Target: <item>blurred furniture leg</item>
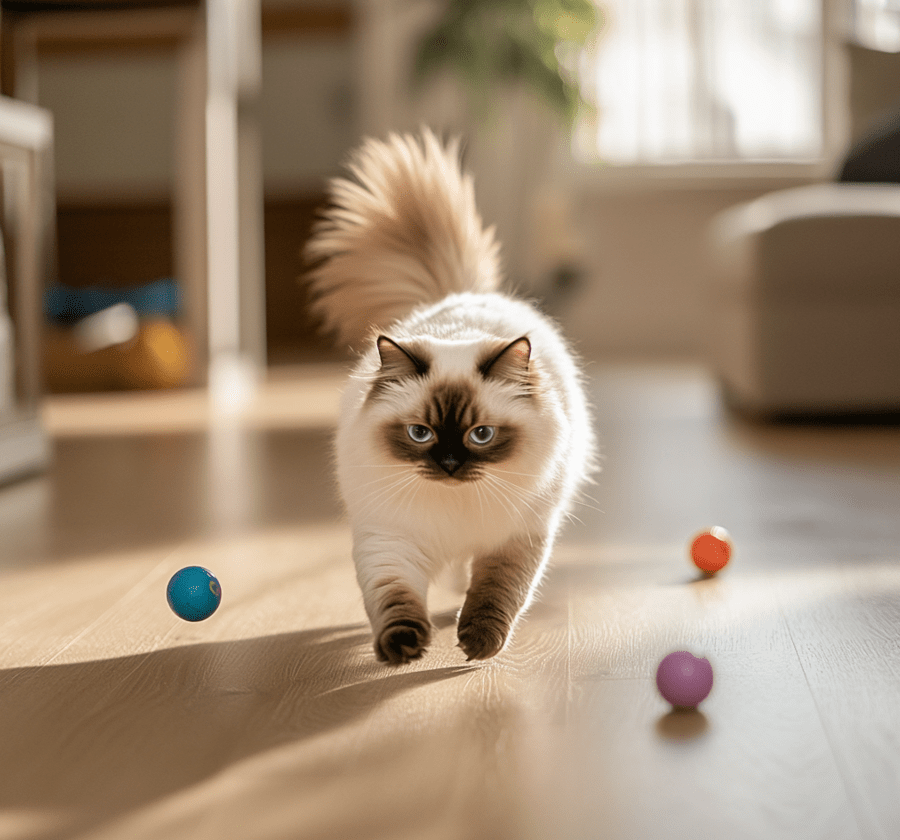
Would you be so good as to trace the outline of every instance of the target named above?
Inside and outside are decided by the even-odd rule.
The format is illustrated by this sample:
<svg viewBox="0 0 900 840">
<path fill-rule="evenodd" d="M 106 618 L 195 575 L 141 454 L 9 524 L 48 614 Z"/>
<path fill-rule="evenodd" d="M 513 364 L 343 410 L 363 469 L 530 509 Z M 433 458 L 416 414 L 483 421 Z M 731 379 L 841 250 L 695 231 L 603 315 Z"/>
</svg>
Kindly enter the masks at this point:
<svg viewBox="0 0 900 840">
<path fill-rule="evenodd" d="M 40 343 L 43 291 L 53 264 L 53 239 L 55 203 L 53 185 L 53 123 L 50 113 L 41 108 L 0 96 L 0 158 L 3 192 L 2 225 L 5 255 L 5 276 L 0 276 L 0 313 L 5 341 L 0 346 L 2 390 L 0 397 L 0 482 L 41 470 L 49 460 L 49 446 L 40 422 L 39 409 L 41 392 Z"/>
<path fill-rule="evenodd" d="M 257 106 L 261 85 L 260 0 L 207 0 L 205 27 L 205 106 L 203 117 L 205 163 L 206 279 L 207 294 L 206 343 L 209 355 L 209 383 L 213 398 L 226 404 L 242 399 L 266 364 L 263 235 L 263 191 Z M 199 69 L 197 44 L 188 47 L 188 68 Z M 195 168 L 197 178 L 185 181 L 187 190 L 198 186 L 200 171 Z M 183 112 L 182 117 L 190 121 L 192 114 Z"/>
<path fill-rule="evenodd" d="M 208 380 L 215 395 L 227 400 L 250 385 L 266 365 L 263 235 L 263 194 L 257 107 L 261 84 L 261 0 L 207 0 L 195 3 L 161 3 L 167 8 L 153 9 L 150 0 L 131 9 L 122 3 L 71 4 L 4 0 L 4 6 L 16 10 L 14 26 L 16 97 L 35 101 L 37 46 L 42 37 L 89 42 L 116 38 L 127 44 L 129 38 L 174 38 L 177 44 L 179 89 L 177 101 L 173 206 L 176 274 L 184 289 L 186 319 L 198 356 L 198 380 Z"/>
</svg>

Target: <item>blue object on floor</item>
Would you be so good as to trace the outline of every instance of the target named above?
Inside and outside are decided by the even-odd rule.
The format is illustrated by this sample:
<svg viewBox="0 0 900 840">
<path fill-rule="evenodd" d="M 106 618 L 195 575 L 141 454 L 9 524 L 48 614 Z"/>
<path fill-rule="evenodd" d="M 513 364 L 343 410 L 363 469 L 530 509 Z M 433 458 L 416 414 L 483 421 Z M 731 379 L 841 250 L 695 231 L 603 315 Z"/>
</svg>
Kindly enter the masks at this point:
<svg viewBox="0 0 900 840">
<path fill-rule="evenodd" d="M 136 310 L 139 316 L 176 316 L 180 305 L 180 289 L 175 279 L 167 278 L 136 287 L 116 288 L 103 288 L 97 287 L 75 288 L 57 284 L 50 287 L 45 296 L 45 315 L 49 321 L 69 325 L 77 322 L 88 316 L 120 303 L 128 303 Z"/>
<path fill-rule="evenodd" d="M 174 613 L 184 620 L 193 622 L 205 620 L 215 612 L 221 602 L 221 587 L 215 576 L 205 568 L 197 566 L 190 566 L 177 571 L 170 580 L 167 587 L 167 600 Z"/>
</svg>

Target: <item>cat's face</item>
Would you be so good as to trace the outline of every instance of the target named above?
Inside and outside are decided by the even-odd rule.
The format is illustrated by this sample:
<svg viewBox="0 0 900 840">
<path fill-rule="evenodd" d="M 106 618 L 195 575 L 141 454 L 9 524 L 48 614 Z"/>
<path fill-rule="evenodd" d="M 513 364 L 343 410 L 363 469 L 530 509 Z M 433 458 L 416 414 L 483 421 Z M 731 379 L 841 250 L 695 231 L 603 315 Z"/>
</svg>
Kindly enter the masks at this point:
<svg viewBox="0 0 900 840">
<path fill-rule="evenodd" d="M 389 462 L 413 466 L 420 477 L 450 485 L 477 481 L 488 472 L 528 474 L 528 442 L 533 436 L 537 406 L 536 372 L 530 361 L 531 347 L 526 336 L 511 342 L 492 342 L 486 346 L 414 342 L 396 342 L 383 336 L 377 340 L 381 366 L 368 397 L 380 417 L 375 431 L 383 457 Z"/>
</svg>

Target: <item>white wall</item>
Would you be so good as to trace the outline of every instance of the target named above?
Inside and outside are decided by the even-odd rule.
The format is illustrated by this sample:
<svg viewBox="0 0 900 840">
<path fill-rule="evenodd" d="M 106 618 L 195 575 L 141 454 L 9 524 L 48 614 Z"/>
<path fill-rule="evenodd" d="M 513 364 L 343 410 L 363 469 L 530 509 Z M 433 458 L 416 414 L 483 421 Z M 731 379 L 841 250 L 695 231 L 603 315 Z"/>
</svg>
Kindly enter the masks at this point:
<svg viewBox="0 0 900 840">
<path fill-rule="evenodd" d="M 745 187 L 725 186 L 713 189 L 691 186 L 653 188 L 636 186 L 613 188 L 581 188 L 575 203 L 575 221 L 583 239 L 586 276 L 581 287 L 559 313 L 582 353 L 590 357 L 672 355 L 688 358 L 701 358 L 706 350 L 705 333 L 708 328 L 707 291 L 714 280 L 707 257 L 707 239 L 710 222 L 719 211 L 762 194 L 767 189 L 749 184 Z"/>
<path fill-rule="evenodd" d="M 56 167 L 60 197 L 166 195 L 170 189 L 173 167 L 172 155 L 176 88 L 176 65 L 174 57 L 160 52 L 126 56 L 70 56 L 43 60 L 39 65 L 38 101 L 54 113 L 56 128 Z M 321 178 L 336 172 L 347 150 L 355 143 L 356 125 L 352 93 L 354 85 L 352 45 L 342 38 L 297 38 L 278 38 L 264 45 L 261 114 L 264 170 L 269 193 L 294 192 L 321 188 Z"/>
<path fill-rule="evenodd" d="M 55 159 L 58 191 L 62 197 L 72 194 L 138 193 L 145 191 L 160 193 L 167 191 L 171 180 L 175 63 L 172 57 L 160 54 L 148 54 L 131 57 L 96 56 L 57 58 L 40 61 L 38 75 L 38 103 L 53 111 L 56 131 Z"/>
<path fill-rule="evenodd" d="M 702 347 L 704 291 L 710 279 L 703 259 L 708 221 L 719 210 L 765 191 L 761 188 L 699 189 L 597 188 L 590 172 L 580 187 L 578 172 L 567 177 L 575 185 L 574 218 L 584 250 L 585 284 L 558 314 L 580 347 L 588 354 L 661 354 L 697 355 Z M 172 178 L 171 144 L 176 75 L 173 59 L 159 53 L 127 58 L 61 58 L 41 63 L 39 82 L 41 102 L 53 110 L 57 127 L 57 177 L 61 197 L 112 195 L 166 195 Z M 353 47 L 344 40 L 294 39 L 269 42 L 264 49 L 264 91 L 261 107 L 265 172 L 269 195 L 321 189 L 323 178 L 334 174 L 359 135 L 353 98 L 355 70 Z M 492 209 L 490 185 L 482 183 L 483 207 L 489 217 Z"/>
<path fill-rule="evenodd" d="M 711 280 L 705 257 L 708 224 L 718 211 L 778 186 L 749 180 L 713 188 L 700 182 L 652 187 L 637 177 L 629 184 L 599 186 L 595 174 L 576 170 L 567 172 L 563 188 L 573 188 L 572 213 L 583 248 L 585 283 L 558 314 L 583 351 L 589 355 L 656 354 L 700 355 L 704 342 L 706 289 Z M 300 38 L 268 41 L 264 46 L 264 91 L 261 106 L 265 174 L 269 194 L 298 193 L 321 188 L 323 178 L 334 174 L 360 134 L 392 119 L 392 90 L 400 86 L 396 40 L 401 34 L 390 19 L 361 40 L 361 54 L 351 39 Z M 40 66 L 40 100 L 55 112 L 57 127 L 57 176 L 61 195 L 166 193 L 172 176 L 171 139 L 175 81 L 174 60 L 159 54 L 130 58 L 57 58 Z M 406 0 L 366 0 L 358 5 L 364 20 L 390 5 L 409 11 Z M 501 192 L 482 181 L 484 215 L 497 217 L 496 198 Z M 474 162 L 481 169 L 492 169 L 490 156 L 479 162 L 477 153 Z M 354 92 L 368 89 L 368 99 L 354 102 Z M 404 127 L 414 127 L 418 118 L 407 113 Z"/>
<path fill-rule="evenodd" d="M 347 153 L 357 140 L 354 51 L 351 44 L 340 38 L 304 40 L 278 40 L 263 46 L 263 90 L 261 106 L 264 170 L 269 193 L 320 190 L 322 178 L 337 173 Z"/>
</svg>

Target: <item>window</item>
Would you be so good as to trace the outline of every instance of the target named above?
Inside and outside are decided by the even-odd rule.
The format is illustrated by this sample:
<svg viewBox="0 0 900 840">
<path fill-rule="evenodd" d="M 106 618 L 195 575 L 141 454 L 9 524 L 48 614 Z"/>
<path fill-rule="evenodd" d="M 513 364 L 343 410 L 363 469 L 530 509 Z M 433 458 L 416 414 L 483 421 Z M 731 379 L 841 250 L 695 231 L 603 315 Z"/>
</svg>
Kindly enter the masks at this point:
<svg viewBox="0 0 900 840">
<path fill-rule="evenodd" d="M 853 0 L 851 11 L 851 35 L 855 41 L 871 48 L 888 52 L 900 52 L 900 0 Z"/>
<path fill-rule="evenodd" d="M 697 161 L 804 161 L 821 156 L 823 148 L 822 0 L 600 0 L 606 23 L 595 49 L 584 56 L 582 70 L 589 94 L 597 103 L 597 115 L 584 124 L 582 138 L 604 161 L 623 164 L 678 163 Z"/>
</svg>

